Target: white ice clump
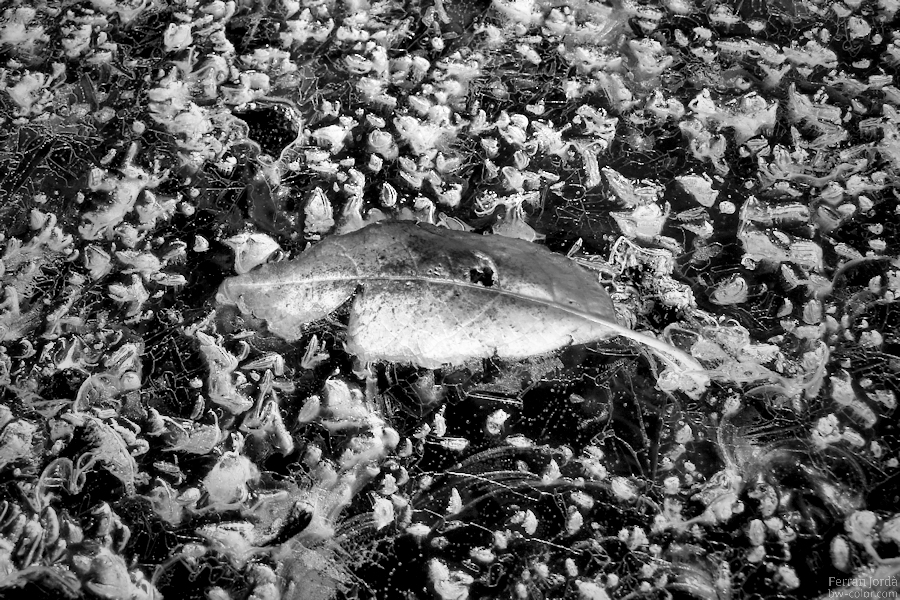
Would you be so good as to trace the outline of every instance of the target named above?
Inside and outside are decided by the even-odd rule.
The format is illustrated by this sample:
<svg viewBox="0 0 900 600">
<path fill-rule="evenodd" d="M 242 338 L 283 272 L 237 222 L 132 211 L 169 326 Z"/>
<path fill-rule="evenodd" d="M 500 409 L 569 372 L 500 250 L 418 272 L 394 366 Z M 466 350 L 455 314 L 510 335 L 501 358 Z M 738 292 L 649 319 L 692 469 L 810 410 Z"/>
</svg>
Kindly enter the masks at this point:
<svg viewBox="0 0 900 600">
<path fill-rule="evenodd" d="M 267 234 L 259 233 L 242 233 L 225 240 L 223 242 L 234 250 L 235 256 L 234 269 L 239 274 L 243 274 L 266 262 L 272 255 L 281 250 L 279 244 Z"/>
</svg>

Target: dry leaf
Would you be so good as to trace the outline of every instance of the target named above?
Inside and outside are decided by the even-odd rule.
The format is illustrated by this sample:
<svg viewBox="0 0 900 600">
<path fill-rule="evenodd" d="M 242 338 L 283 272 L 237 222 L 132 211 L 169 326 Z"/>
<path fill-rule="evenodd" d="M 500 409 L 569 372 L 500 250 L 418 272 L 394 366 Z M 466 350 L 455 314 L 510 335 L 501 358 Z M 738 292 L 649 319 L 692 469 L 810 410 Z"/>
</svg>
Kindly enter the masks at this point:
<svg viewBox="0 0 900 600">
<path fill-rule="evenodd" d="M 637 340 L 679 362 L 680 370 L 703 369 L 692 359 L 660 341 L 637 334 L 616 323 L 613 303 L 596 277 L 569 260 L 542 247 L 520 240 L 444 229 L 424 224 L 380 222 L 343 236 L 329 236 L 296 259 L 268 265 L 244 275 L 225 280 L 217 298 L 265 320 L 272 332 L 288 340 L 300 339 L 305 324 L 319 320 L 351 300 L 346 348 L 365 362 L 382 360 L 408 362 L 428 368 L 494 356 L 517 359 L 549 352 L 569 344 L 587 343 L 620 334 Z"/>
<path fill-rule="evenodd" d="M 296 260 L 269 265 L 249 274 L 227 280 L 220 291 L 225 301 L 241 301 L 256 316 L 265 319 L 273 332 L 289 340 L 299 339 L 305 324 L 322 318 L 353 297 L 348 337 L 348 348 L 363 360 L 409 361 L 430 368 L 496 354 L 511 359 L 543 353 L 565 345 L 608 337 L 609 331 L 601 324 L 587 322 L 576 313 L 586 313 L 614 321 L 614 308 L 606 291 L 591 274 L 562 257 L 520 240 L 466 233 L 407 223 L 376 224 L 345 236 L 333 236 L 313 247 Z"/>
</svg>

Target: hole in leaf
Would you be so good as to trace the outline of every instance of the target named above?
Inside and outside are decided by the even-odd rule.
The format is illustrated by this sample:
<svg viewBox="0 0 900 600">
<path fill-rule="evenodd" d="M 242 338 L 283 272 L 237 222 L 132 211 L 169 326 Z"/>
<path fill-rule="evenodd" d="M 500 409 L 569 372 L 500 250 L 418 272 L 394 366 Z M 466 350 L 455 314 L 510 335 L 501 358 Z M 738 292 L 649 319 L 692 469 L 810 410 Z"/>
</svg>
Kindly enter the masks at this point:
<svg viewBox="0 0 900 600">
<path fill-rule="evenodd" d="M 494 271 L 489 267 L 477 267 L 471 269 L 469 274 L 471 283 L 479 284 L 487 287 L 491 287 L 495 284 L 494 275 Z"/>
</svg>

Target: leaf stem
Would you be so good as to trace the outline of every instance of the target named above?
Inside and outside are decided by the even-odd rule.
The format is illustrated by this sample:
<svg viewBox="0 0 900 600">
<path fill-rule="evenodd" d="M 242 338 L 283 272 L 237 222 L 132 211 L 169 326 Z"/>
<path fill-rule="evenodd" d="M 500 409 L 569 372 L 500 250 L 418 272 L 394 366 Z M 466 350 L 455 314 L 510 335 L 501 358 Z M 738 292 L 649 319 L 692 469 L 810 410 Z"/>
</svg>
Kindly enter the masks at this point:
<svg viewBox="0 0 900 600">
<path fill-rule="evenodd" d="M 602 324 L 614 333 L 648 347 L 673 371 L 672 375 L 678 376 L 680 380 L 677 386 L 692 396 L 698 395 L 705 390 L 709 382 L 709 376 L 707 370 L 691 355 L 659 339 L 630 329 L 612 321 L 595 317 L 589 317 L 594 321 Z"/>
</svg>

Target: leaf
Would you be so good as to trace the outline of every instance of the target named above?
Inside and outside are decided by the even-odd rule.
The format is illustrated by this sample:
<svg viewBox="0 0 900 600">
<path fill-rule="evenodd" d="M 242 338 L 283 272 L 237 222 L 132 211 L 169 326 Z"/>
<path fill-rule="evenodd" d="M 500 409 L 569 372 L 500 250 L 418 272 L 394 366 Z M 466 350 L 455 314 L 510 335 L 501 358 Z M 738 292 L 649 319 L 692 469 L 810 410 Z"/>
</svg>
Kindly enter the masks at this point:
<svg viewBox="0 0 900 600">
<path fill-rule="evenodd" d="M 498 236 L 488 236 L 405 222 L 386 223 L 382 221 L 346 235 L 329 237 L 302 254 L 298 259 L 268 265 L 247 274 L 225 280 L 217 299 L 267 321 L 270 331 L 290 341 L 300 338 L 305 324 L 321 319 L 350 300 L 347 349 L 364 361 L 387 361 L 408 362 L 428 368 L 494 356 L 515 360 L 548 352 L 570 344 L 586 343 L 622 334 L 676 358 L 681 368 L 703 369 L 690 357 L 660 341 L 633 332 L 616 323 L 613 302 L 595 276 L 564 257 L 529 242 Z"/>
</svg>

